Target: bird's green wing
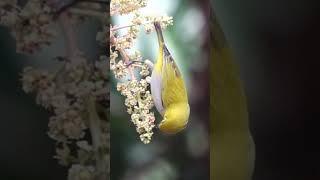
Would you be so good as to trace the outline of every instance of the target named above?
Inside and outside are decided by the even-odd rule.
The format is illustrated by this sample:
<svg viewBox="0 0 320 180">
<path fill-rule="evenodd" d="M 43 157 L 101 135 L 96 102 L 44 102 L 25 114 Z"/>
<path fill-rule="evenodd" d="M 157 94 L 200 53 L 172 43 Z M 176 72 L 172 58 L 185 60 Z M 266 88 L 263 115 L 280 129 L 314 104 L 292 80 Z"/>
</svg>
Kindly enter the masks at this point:
<svg viewBox="0 0 320 180">
<path fill-rule="evenodd" d="M 186 88 L 181 73 L 178 68 L 178 67 L 166 46 L 164 44 L 164 54 L 162 72 L 162 87 L 163 85 L 162 92 L 162 99 L 164 107 L 165 108 L 167 108 L 169 104 L 177 103 L 182 102 L 188 102 Z"/>
<path fill-rule="evenodd" d="M 250 180 L 253 169 L 254 153 L 254 144 L 250 134 L 246 101 L 237 70 L 237 68 L 233 60 L 233 55 L 222 30 L 216 19 L 215 15 L 211 12 L 210 26 L 211 30 L 211 51 L 210 74 L 211 78 L 210 91 L 210 107 L 211 111 L 210 134 L 211 145 L 210 160 L 210 180 Z"/>
</svg>

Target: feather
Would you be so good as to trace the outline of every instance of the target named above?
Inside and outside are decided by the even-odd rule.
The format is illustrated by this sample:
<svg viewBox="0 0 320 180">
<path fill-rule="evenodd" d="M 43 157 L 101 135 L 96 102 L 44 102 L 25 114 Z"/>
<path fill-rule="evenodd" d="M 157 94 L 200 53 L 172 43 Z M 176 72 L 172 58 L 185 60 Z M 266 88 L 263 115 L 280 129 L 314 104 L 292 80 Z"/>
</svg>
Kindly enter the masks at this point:
<svg viewBox="0 0 320 180">
<path fill-rule="evenodd" d="M 159 113 L 163 116 L 164 110 L 164 109 L 161 96 L 162 86 L 162 81 L 161 74 L 159 73 L 154 69 L 151 76 L 151 92 L 152 96 L 155 106 Z"/>
<path fill-rule="evenodd" d="M 171 104 L 182 102 L 188 102 L 187 93 L 183 79 L 179 70 L 176 64 L 168 50 L 164 44 L 164 49 L 165 49 L 163 65 L 162 72 L 162 79 L 163 77 L 162 84 L 163 88 L 162 89 L 162 99 L 164 107 L 165 108 L 166 108 Z"/>
</svg>

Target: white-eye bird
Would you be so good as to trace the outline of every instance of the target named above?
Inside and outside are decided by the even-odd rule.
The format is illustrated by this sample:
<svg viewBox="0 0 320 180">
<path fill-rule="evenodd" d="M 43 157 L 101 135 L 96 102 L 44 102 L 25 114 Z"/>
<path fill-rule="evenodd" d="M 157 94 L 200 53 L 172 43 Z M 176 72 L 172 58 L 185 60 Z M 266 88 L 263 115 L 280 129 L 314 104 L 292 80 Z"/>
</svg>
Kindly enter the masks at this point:
<svg viewBox="0 0 320 180">
<path fill-rule="evenodd" d="M 152 72 L 151 81 L 151 92 L 153 99 L 156 108 L 163 118 L 159 125 L 159 129 L 163 132 L 169 134 L 173 134 L 178 132 L 184 129 L 188 122 L 190 112 L 190 108 L 188 103 L 188 99 L 187 90 L 183 79 L 178 67 L 168 49 L 165 44 L 162 32 L 160 22 L 155 22 L 154 24 L 158 39 L 159 47 L 158 56 Z"/>
<path fill-rule="evenodd" d="M 210 21 L 211 49 L 210 74 L 211 78 L 210 99 L 210 147 L 210 180 L 250 180 L 254 171 L 255 149 L 255 145 L 250 132 L 249 124 L 249 120 L 245 94 L 242 85 L 232 51 L 226 39 L 222 29 L 216 18 L 212 11 Z"/>
</svg>

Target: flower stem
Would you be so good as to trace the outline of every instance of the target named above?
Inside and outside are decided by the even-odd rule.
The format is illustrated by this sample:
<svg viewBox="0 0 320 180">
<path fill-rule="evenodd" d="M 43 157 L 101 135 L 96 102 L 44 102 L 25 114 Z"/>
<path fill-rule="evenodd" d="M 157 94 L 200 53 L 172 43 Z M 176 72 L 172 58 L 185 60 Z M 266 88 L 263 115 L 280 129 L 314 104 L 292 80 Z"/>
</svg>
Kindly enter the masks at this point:
<svg viewBox="0 0 320 180">
<path fill-rule="evenodd" d="M 125 50 L 123 49 L 118 49 L 123 59 L 126 64 L 130 64 L 130 59 Z M 128 67 L 131 78 L 131 80 L 135 80 L 136 79 L 133 71 L 133 67 L 131 66 Z M 111 36 L 110 38 L 111 40 L 111 42 L 114 46 L 116 43 L 116 38 L 113 36 Z"/>
<path fill-rule="evenodd" d="M 128 25 L 124 26 L 114 27 L 110 29 L 111 31 L 115 31 L 126 28 L 133 27 L 134 26 L 138 26 L 135 24 L 131 24 L 133 25 Z"/>
<path fill-rule="evenodd" d="M 63 30 L 64 33 L 65 31 L 66 45 L 66 52 L 68 59 L 69 57 L 71 61 L 78 61 L 76 60 L 80 58 L 76 58 L 77 55 L 79 55 L 80 51 L 77 46 L 77 43 L 74 30 L 72 26 L 69 18 L 66 12 L 64 12 L 60 14 L 59 19 L 60 22 Z"/>
<path fill-rule="evenodd" d="M 96 164 L 97 176 L 95 180 L 107 180 L 107 154 L 103 152 L 103 145 L 101 137 L 102 133 L 101 121 L 97 113 L 95 102 L 95 97 L 90 94 L 88 101 L 89 123 L 89 127 L 92 139 L 92 144 L 95 154 L 95 160 Z M 78 57 L 81 51 L 79 49 L 77 45 L 76 34 L 75 36 L 74 30 L 70 22 L 70 20 L 66 12 L 62 12 L 59 17 L 59 21 L 61 22 L 62 28 L 65 33 L 66 41 L 66 53 L 68 57 L 72 63 L 79 63 L 81 58 Z"/>
<path fill-rule="evenodd" d="M 95 98 L 92 96 L 90 96 L 88 102 L 89 119 L 90 129 L 92 140 L 93 148 L 95 152 L 96 161 L 97 179 L 98 180 L 105 180 L 107 176 L 107 159 L 106 154 L 102 152 L 103 146 L 101 140 L 101 121 L 97 113 L 95 102 Z"/>
<path fill-rule="evenodd" d="M 70 8 L 70 12 L 76 14 L 82 15 L 95 17 L 99 18 L 103 18 L 102 19 L 106 17 L 105 13 L 100 12 L 92 10 L 86 10 L 78 8 Z"/>
<path fill-rule="evenodd" d="M 109 30 L 113 31 L 117 31 L 121 29 L 128 28 L 135 26 L 143 25 L 152 23 L 152 21 L 150 21 L 140 24 L 134 24 L 122 26 L 110 28 L 112 29 Z"/>
</svg>

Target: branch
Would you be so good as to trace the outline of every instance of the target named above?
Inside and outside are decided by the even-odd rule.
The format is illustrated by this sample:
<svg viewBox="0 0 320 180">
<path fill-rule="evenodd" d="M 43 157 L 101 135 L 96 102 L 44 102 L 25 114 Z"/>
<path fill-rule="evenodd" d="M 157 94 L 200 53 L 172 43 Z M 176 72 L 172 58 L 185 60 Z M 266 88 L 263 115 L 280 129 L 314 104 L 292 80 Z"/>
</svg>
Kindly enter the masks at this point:
<svg viewBox="0 0 320 180">
<path fill-rule="evenodd" d="M 131 27 L 136 26 L 148 24 L 153 23 L 153 21 L 149 21 L 141 24 L 133 24 L 124 26 L 114 27 L 109 30 L 111 31 L 116 31 L 122 29 Z"/>
<path fill-rule="evenodd" d="M 88 105 L 90 130 L 92 139 L 93 148 L 96 156 L 95 155 L 96 163 L 96 167 L 98 174 L 97 180 L 105 180 L 107 176 L 107 164 L 106 155 L 101 152 L 102 148 L 103 148 L 101 140 L 101 121 L 97 113 L 96 105 L 95 104 L 95 99 L 91 94 L 88 100 Z"/>
<path fill-rule="evenodd" d="M 123 59 L 126 64 L 130 64 L 130 59 L 125 50 L 121 48 L 117 50 L 119 51 Z M 135 80 L 136 79 L 133 71 L 133 67 L 131 66 L 129 66 L 128 69 L 129 69 L 129 73 L 131 77 L 131 80 Z M 116 38 L 113 36 L 111 36 L 110 38 L 111 40 L 111 42 L 114 46 L 116 43 Z"/>
<path fill-rule="evenodd" d="M 106 17 L 106 14 L 104 13 L 92 10 L 87 10 L 79 8 L 70 8 L 69 12 L 70 11 L 72 13 L 82 15 L 95 17 L 99 18 L 103 18 L 102 19 Z"/>
<path fill-rule="evenodd" d="M 69 18 L 66 12 L 64 12 L 59 15 L 59 20 L 61 23 L 62 28 L 64 33 L 65 33 L 66 45 L 66 54 L 69 59 L 73 62 L 78 61 L 78 59 L 80 59 L 75 57 L 80 54 L 80 51 L 77 45 L 77 43 L 73 27 L 72 26 Z"/>
</svg>

